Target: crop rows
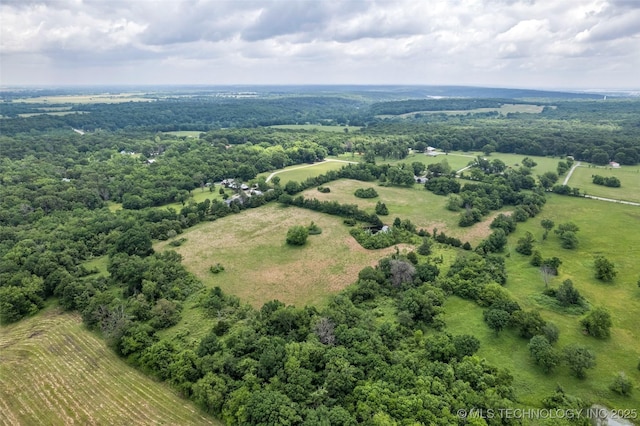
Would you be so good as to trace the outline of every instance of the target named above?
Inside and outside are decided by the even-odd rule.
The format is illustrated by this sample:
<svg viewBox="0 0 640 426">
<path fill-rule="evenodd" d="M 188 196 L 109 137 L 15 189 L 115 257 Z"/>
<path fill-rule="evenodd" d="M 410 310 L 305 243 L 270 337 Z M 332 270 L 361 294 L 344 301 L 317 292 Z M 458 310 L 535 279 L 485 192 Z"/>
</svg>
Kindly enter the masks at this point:
<svg viewBox="0 0 640 426">
<path fill-rule="evenodd" d="M 35 317 L 2 329 L 0 336 L 0 402 L 0 425 L 44 424 L 48 425 L 69 424 L 107 424 L 111 425 L 130 424 L 214 424 L 189 403 L 183 400 L 162 384 L 156 382 L 127 365 L 105 346 L 104 342 L 83 328 L 79 317 L 50 310 Z"/>
</svg>

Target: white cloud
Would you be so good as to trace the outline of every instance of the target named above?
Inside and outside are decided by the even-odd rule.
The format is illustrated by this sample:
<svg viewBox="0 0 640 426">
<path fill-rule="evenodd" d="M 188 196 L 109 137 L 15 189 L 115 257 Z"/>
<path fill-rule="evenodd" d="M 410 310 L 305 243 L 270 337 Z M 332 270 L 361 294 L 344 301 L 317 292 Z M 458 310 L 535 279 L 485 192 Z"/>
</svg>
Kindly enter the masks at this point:
<svg viewBox="0 0 640 426">
<path fill-rule="evenodd" d="M 2 84 L 38 83 L 61 79 L 60 83 L 74 83 L 78 79 L 68 70 L 90 71 L 96 83 L 348 83 L 393 83 L 567 86 L 583 83 L 586 77 L 593 79 L 593 85 L 638 85 L 634 74 L 640 63 L 640 2 L 629 0 L 579 0 L 557 1 L 509 0 L 345 0 L 144 0 L 140 1 L 66 0 L 38 1 L 5 0 L 0 6 L 1 27 Z"/>
</svg>

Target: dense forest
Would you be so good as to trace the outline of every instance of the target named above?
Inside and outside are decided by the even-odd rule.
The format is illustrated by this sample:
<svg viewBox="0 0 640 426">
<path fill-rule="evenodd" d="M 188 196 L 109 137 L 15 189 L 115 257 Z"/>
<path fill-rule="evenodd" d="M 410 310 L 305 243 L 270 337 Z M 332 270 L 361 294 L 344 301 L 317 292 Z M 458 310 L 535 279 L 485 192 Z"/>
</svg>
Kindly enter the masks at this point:
<svg viewBox="0 0 640 426">
<path fill-rule="evenodd" d="M 173 251 L 153 252 L 153 240 L 168 240 L 200 222 L 211 221 L 270 203 L 299 206 L 370 225 L 382 225 L 381 219 L 350 206 L 304 199 L 300 192 L 343 178 L 401 187 L 414 185 L 414 168 L 402 161 L 410 150 L 421 152 L 430 146 L 446 151 L 480 151 L 556 157 L 602 164 L 636 165 L 640 162 L 640 102 L 635 100 L 547 99 L 541 114 L 510 113 L 506 116 L 469 115 L 379 119 L 375 115 L 427 110 L 471 109 L 519 102 L 513 99 L 400 100 L 379 102 L 376 97 L 323 95 L 315 92 L 249 99 L 213 99 L 206 96 L 168 97 L 147 102 L 67 105 L 69 114 L 20 117 L 51 106 L 10 102 L 16 95 L 6 96 L 0 112 L 0 321 L 7 324 L 36 313 L 53 297 L 65 309 L 80 312 L 87 327 L 98 331 L 118 354 L 147 373 L 171 384 L 184 396 L 227 424 L 303 424 L 307 425 L 392 424 L 484 424 L 482 419 L 460 419 L 456 411 L 469 407 L 496 411 L 518 405 L 511 374 L 475 355 L 480 344 L 476 336 L 449 333 L 442 318 L 444 300 L 453 293 L 485 308 L 488 327 L 518 329 L 524 339 L 553 334 L 553 325 L 521 307 L 501 290 L 508 277 L 500 253 L 516 224 L 536 216 L 544 207 L 548 185 L 525 165 L 512 171 L 478 157 L 466 179 L 457 179 L 454 172 L 429 168 L 424 190 L 452 197 L 452 210 L 460 211 L 460 226 L 469 226 L 504 206 L 515 207 L 514 217 L 498 216 L 489 237 L 475 247 L 444 234 L 433 235 L 398 218 L 388 236 L 371 237 L 352 233 L 364 247 L 377 248 L 410 241 L 426 257 L 434 244 L 453 246 L 464 252 L 445 273 L 434 258 L 418 261 L 415 254 L 392 254 L 360 272 L 356 282 L 321 308 L 287 306 L 275 299 L 257 310 L 217 288 L 207 289 L 181 264 L 181 256 Z M 292 165 L 310 163 L 345 153 L 361 156 L 365 161 L 300 182 L 267 182 L 257 174 Z M 203 339 L 159 337 L 162 331 L 180 322 L 184 301 L 196 299 L 203 314 L 217 321 Z M 193 191 L 218 191 L 222 180 L 232 178 L 260 191 L 251 198 L 193 202 Z M 361 131 L 328 132 L 267 128 L 271 124 L 361 125 Z M 547 408 L 584 408 L 587 403 L 560 390 L 540 403 Z M 85 261 L 108 255 L 108 275 L 98 277 Z M 375 311 L 392 309 L 395 322 L 377 321 Z M 199 130 L 201 137 L 191 138 L 161 132 Z M 518 424 L 518 419 L 486 418 L 487 424 Z M 160 208 L 170 203 L 180 203 L 181 208 Z"/>
</svg>

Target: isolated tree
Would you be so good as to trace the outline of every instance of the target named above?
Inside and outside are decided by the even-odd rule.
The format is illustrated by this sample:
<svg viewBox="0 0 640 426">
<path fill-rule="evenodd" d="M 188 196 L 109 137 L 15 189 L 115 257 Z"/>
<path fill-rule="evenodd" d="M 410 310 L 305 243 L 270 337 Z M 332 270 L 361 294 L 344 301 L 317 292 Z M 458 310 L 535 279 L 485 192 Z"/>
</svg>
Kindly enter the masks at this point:
<svg viewBox="0 0 640 426">
<path fill-rule="evenodd" d="M 484 319 L 487 324 L 491 329 L 495 331 L 496 337 L 500 331 L 507 327 L 509 324 L 511 319 L 511 315 L 507 311 L 500 309 L 489 309 L 484 312 Z"/>
<path fill-rule="evenodd" d="M 603 256 L 597 256 L 594 261 L 595 273 L 595 277 L 603 281 L 612 281 L 617 274 L 614 264 Z"/>
<path fill-rule="evenodd" d="M 545 336 L 537 335 L 532 337 L 528 345 L 529 352 L 535 363 L 541 367 L 545 373 L 551 372 L 555 367 L 559 365 L 562 359 L 561 355 L 555 350 Z"/>
<path fill-rule="evenodd" d="M 575 305 L 580 304 L 581 296 L 579 292 L 573 285 L 572 280 L 568 279 L 561 284 L 556 292 L 556 298 L 561 305 L 566 306 Z"/>
<path fill-rule="evenodd" d="M 578 241 L 576 235 L 577 231 L 579 230 L 578 226 L 571 222 L 560 224 L 554 232 L 558 235 L 561 240 L 561 244 L 563 248 L 570 249 L 577 247 Z"/>
<path fill-rule="evenodd" d="M 545 230 L 545 231 L 543 235 L 543 240 L 546 240 L 549 232 L 555 225 L 555 224 L 552 220 L 548 219 L 544 219 L 541 221 L 541 225 Z"/>
<path fill-rule="evenodd" d="M 375 207 L 375 213 L 378 215 L 388 215 L 389 213 L 388 209 L 385 203 L 378 201 Z"/>
<path fill-rule="evenodd" d="M 301 246 L 305 244 L 309 234 L 309 232 L 307 228 L 303 226 L 294 226 L 290 227 L 287 233 L 286 240 L 287 244 L 297 246 Z"/>
<path fill-rule="evenodd" d="M 527 230 L 524 237 L 518 239 L 517 245 L 515 249 L 518 253 L 522 254 L 527 256 L 532 254 L 533 245 L 534 239 L 533 234 Z"/>
<path fill-rule="evenodd" d="M 606 338 L 610 336 L 610 329 L 612 325 L 611 315 L 604 307 L 598 307 L 590 312 L 586 317 L 581 320 L 581 324 L 585 329 L 589 335 L 598 338 Z"/>
<path fill-rule="evenodd" d="M 544 283 L 545 283 L 545 288 L 548 288 L 548 285 L 551 280 L 556 274 L 554 269 L 549 265 L 544 264 L 540 266 L 540 273 Z"/>
<path fill-rule="evenodd" d="M 596 358 L 594 353 L 590 350 L 582 345 L 575 344 L 565 347 L 563 350 L 563 358 L 571 370 L 577 378 L 582 379 L 586 378 L 586 370 L 592 368 L 596 365 Z"/>
<path fill-rule="evenodd" d="M 623 396 L 628 396 L 632 393 L 633 385 L 632 381 L 628 378 L 624 372 L 619 372 L 615 377 L 612 383 L 609 387 L 610 390 Z"/>
</svg>

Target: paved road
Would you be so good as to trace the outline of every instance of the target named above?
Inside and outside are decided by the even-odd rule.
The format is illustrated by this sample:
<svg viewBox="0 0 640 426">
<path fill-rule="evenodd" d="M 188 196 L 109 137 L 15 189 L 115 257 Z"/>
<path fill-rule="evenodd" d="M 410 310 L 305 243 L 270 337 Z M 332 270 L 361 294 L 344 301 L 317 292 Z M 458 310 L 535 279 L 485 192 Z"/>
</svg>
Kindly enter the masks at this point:
<svg viewBox="0 0 640 426">
<path fill-rule="evenodd" d="M 289 171 L 294 170 L 310 167 L 313 167 L 320 164 L 327 162 L 338 162 L 352 164 L 357 164 L 357 162 L 343 160 L 333 159 L 326 159 L 322 161 L 317 163 L 300 166 L 278 171 L 273 172 L 266 178 L 266 182 L 268 182 L 277 174 Z"/>
<path fill-rule="evenodd" d="M 565 178 L 562 184 L 566 186 L 575 169 L 582 164 L 578 161 L 572 167 Z"/>
</svg>

